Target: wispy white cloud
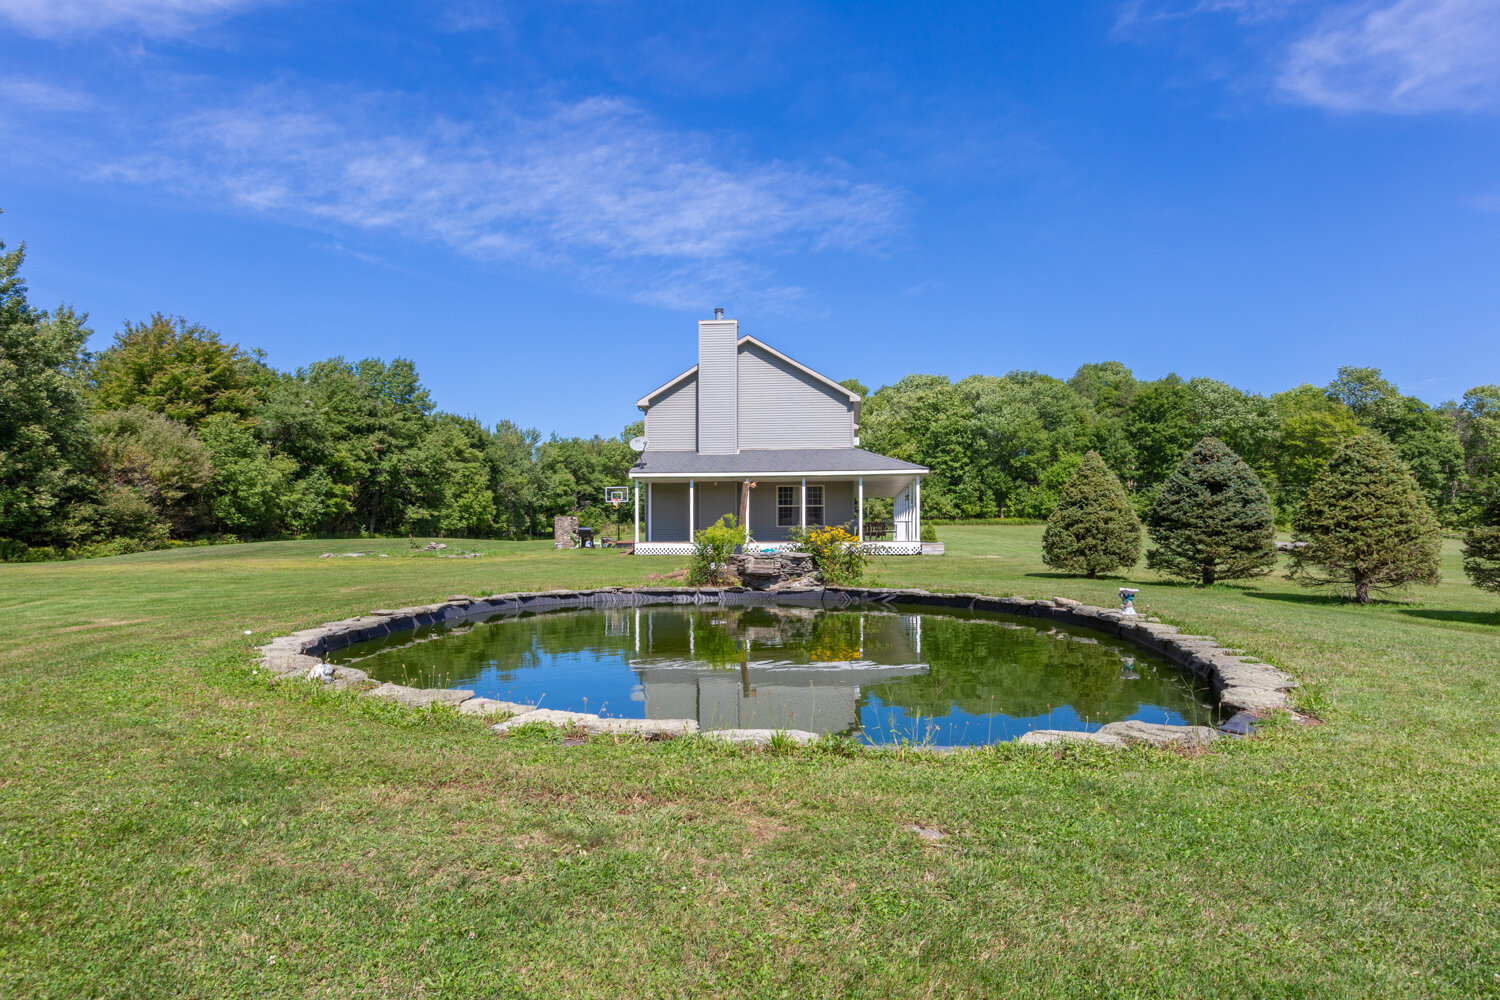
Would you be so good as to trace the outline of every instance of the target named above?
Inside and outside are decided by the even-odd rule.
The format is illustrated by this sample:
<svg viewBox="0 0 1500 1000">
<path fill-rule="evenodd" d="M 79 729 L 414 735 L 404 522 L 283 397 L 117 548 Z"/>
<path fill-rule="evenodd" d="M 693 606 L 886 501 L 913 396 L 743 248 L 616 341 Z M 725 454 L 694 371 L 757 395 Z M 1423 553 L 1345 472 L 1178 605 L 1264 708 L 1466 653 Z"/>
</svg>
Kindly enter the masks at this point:
<svg viewBox="0 0 1500 1000">
<path fill-rule="evenodd" d="M 163 124 L 155 141 L 96 170 L 99 178 L 158 186 L 199 199 L 225 200 L 245 210 L 377 230 L 386 229 L 437 241 L 473 257 L 508 259 L 574 273 L 605 291 L 668 306 L 697 305 L 717 292 L 787 303 L 802 292 L 777 280 L 774 263 L 780 255 L 801 251 L 878 251 L 898 228 L 905 198 L 897 190 L 849 178 L 846 168 L 747 161 L 706 136 L 669 129 L 624 100 L 598 99 L 556 105 L 530 117 L 504 112 L 476 121 L 431 120 L 417 129 L 391 123 L 412 121 L 410 114 L 383 114 L 373 109 L 395 99 L 313 102 L 263 90 L 240 106 L 190 115 Z M 337 116 L 322 109 L 338 103 Z"/>
<path fill-rule="evenodd" d="M 1282 91 L 1298 101 L 1339 110 L 1407 113 L 1450 110 L 1473 111 L 1500 109 L 1500 3 L 1495 0 L 1400 0 L 1394 3 L 1346 8 L 1330 16 L 1292 45 L 1278 84 Z"/>
<path fill-rule="evenodd" d="M 127 28 L 153 35 L 176 35 L 184 33 L 199 25 L 265 2 L 265 0 L 0 0 L 0 18 L 26 34 L 47 38 L 92 34 L 113 29 Z"/>
<path fill-rule="evenodd" d="M 1126 0 L 1120 5 L 1115 26 L 1116 34 L 1129 35 L 1139 29 L 1145 29 L 1153 25 L 1181 21 L 1201 15 L 1215 14 L 1232 16 L 1238 23 L 1249 24 L 1279 20 L 1307 5 L 1308 0 Z"/>
<path fill-rule="evenodd" d="M 0 105 L 13 109 L 51 113 L 87 111 L 95 106 L 95 100 L 84 91 L 69 87 L 55 85 L 44 81 L 18 78 L 0 78 Z"/>
<path fill-rule="evenodd" d="M 1218 23 L 1236 30 L 1242 51 L 1232 54 L 1222 32 L 1212 48 L 1213 76 L 1251 83 L 1286 100 L 1337 111 L 1395 113 L 1500 111 L 1500 0 L 1360 0 L 1331 4 L 1294 0 L 1129 0 L 1121 6 L 1116 36 L 1139 40 L 1167 30 L 1184 40 L 1192 36 L 1195 25 Z"/>
</svg>

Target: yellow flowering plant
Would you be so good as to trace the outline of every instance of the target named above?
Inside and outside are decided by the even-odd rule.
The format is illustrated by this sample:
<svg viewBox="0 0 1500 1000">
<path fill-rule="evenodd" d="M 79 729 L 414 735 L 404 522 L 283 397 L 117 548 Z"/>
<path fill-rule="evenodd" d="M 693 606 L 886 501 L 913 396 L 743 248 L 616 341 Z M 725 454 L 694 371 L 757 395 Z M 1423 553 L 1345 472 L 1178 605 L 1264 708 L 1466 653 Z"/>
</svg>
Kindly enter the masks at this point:
<svg viewBox="0 0 1500 1000">
<path fill-rule="evenodd" d="M 794 528 L 788 532 L 796 550 L 811 554 L 815 567 L 826 585 L 852 585 L 860 580 L 867 565 L 869 557 L 857 538 L 842 526 L 824 526 L 805 530 Z"/>
</svg>

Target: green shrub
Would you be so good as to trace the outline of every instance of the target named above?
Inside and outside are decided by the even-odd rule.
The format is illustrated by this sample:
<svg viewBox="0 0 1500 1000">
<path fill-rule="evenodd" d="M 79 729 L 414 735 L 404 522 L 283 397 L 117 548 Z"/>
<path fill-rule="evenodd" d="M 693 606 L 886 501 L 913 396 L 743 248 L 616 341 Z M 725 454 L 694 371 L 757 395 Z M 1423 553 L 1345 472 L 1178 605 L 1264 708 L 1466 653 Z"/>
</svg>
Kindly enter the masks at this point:
<svg viewBox="0 0 1500 1000">
<path fill-rule="evenodd" d="M 746 540 L 746 533 L 743 527 L 738 525 L 733 515 L 725 514 L 713 525 L 696 533 L 694 537 L 694 548 L 688 574 L 688 582 L 694 586 L 711 585 L 724 585 L 732 582 L 729 567 L 729 558 L 738 546 L 742 546 Z"/>
<path fill-rule="evenodd" d="M 920 540 L 925 543 L 937 543 L 939 539 L 935 526 L 930 523 L 924 522 L 921 529 Z"/>
<path fill-rule="evenodd" d="M 824 583 L 839 586 L 851 585 L 861 580 L 870 556 L 860 544 L 857 537 L 851 534 L 842 526 L 824 526 L 805 531 L 799 528 L 789 529 L 788 535 L 796 550 L 810 554 L 814 564 Z"/>
</svg>

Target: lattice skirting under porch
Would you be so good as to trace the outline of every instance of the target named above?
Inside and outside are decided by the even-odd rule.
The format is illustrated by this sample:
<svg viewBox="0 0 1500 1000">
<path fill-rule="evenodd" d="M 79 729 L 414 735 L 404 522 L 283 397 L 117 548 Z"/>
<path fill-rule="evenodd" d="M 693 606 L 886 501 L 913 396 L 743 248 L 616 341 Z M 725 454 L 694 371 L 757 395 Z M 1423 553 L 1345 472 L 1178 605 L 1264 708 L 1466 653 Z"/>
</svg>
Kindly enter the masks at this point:
<svg viewBox="0 0 1500 1000">
<path fill-rule="evenodd" d="M 922 543 L 918 541 L 870 541 L 863 543 L 863 547 L 874 556 L 923 555 Z M 646 555 L 685 555 L 692 553 L 693 545 L 689 542 L 643 542 L 636 543 L 634 550 L 635 554 Z M 749 547 L 750 551 L 785 551 L 792 547 L 790 543 L 778 542 L 752 543 Z"/>
</svg>

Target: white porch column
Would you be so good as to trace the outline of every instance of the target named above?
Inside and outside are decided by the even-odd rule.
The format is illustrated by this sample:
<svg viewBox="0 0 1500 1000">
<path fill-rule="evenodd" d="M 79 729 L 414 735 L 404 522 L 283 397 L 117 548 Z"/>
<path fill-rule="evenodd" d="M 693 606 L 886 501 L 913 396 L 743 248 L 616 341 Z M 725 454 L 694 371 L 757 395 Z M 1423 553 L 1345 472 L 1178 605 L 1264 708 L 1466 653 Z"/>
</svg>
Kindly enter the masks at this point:
<svg viewBox="0 0 1500 1000">
<path fill-rule="evenodd" d="M 695 534 L 695 480 L 689 479 L 689 485 L 688 498 L 689 502 L 688 507 L 688 541 L 693 541 Z"/>
<path fill-rule="evenodd" d="M 654 540 L 653 526 L 654 520 L 654 507 L 653 484 L 648 481 L 647 488 L 647 540 L 650 541 Z"/>
<path fill-rule="evenodd" d="M 639 545 L 640 539 L 640 497 L 639 482 L 634 487 L 634 542 Z"/>
<path fill-rule="evenodd" d="M 864 523 L 864 514 L 863 516 L 864 503 L 863 478 L 859 476 L 858 483 L 857 522 L 857 534 L 859 543 L 863 543 L 864 539 L 863 533 Z"/>
<path fill-rule="evenodd" d="M 912 486 L 912 507 L 916 509 L 912 511 L 912 525 L 915 525 L 916 537 L 911 541 L 922 541 L 922 477 L 918 476 Z"/>
<path fill-rule="evenodd" d="M 802 531 L 806 530 L 806 480 L 804 476 L 801 481 L 800 494 L 800 507 L 799 524 Z"/>
<path fill-rule="evenodd" d="M 750 531 L 750 515 L 752 500 L 750 481 L 746 480 L 743 485 L 743 489 L 745 497 L 744 508 L 744 517 L 742 526 L 745 533 L 746 545 L 750 542 L 752 538 Z"/>
</svg>

